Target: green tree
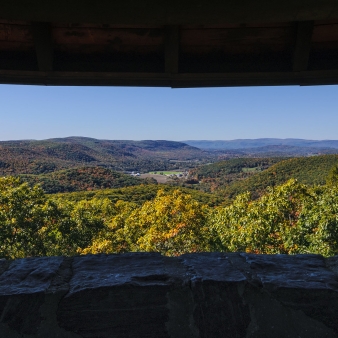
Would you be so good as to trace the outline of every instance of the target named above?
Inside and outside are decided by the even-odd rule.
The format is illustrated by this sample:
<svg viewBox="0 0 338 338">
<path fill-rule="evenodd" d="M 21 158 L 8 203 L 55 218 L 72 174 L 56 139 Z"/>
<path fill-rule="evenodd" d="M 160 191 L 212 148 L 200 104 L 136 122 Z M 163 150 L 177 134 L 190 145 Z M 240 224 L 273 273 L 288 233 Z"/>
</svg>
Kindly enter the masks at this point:
<svg viewBox="0 0 338 338">
<path fill-rule="evenodd" d="M 0 256 L 7 258 L 15 258 L 40 255 L 46 254 L 46 252 L 43 241 L 39 233 L 40 229 L 44 227 L 49 208 L 49 204 L 42 190 L 37 186 L 30 188 L 27 183 L 22 183 L 20 179 L 11 177 L 0 178 Z"/>
<path fill-rule="evenodd" d="M 107 199 L 94 199 L 89 201 L 84 200 L 77 202 L 73 202 L 57 201 L 58 217 L 55 222 L 45 229 L 49 244 L 49 254 L 55 254 L 73 255 L 81 252 L 86 248 L 89 247 L 98 233 L 104 229 L 114 213 L 113 203 Z"/>
<path fill-rule="evenodd" d="M 140 235 L 136 228 L 128 221 L 130 215 L 138 206 L 134 203 L 119 201 L 114 206 L 114 210 L 111 219 L 107 222 L 105 224 L 104 228 L 97 233 L 93 238 L 92 242 L 86 248 L 78 249 L 78 253 L 85 254 L 92 253 L 90 254 L 103 253 L 120 253 L 132 251 L 132 247 L 136 242 Z"/>
<path fill-rule="evenodd" d="M 302 253 L 315 253 L 327 256 L 338 255 L 338 186 L 332 187 L 314 188 L 312 192 L 312 198 L 307 200 L 299 217 L 298 223 L 299 231 L 304 239 L 305 245 L 302 246 L 299 252 Z"/>
<path fill-rule="evenodd" d="M 326 182 L 328 186 L 338 186 L 338 165 L 335 165 L 330 171 L 327 178 Z"/>
<path fill-rule="evenodd" d="M 243 251 L 257 253 L 275 254 L 278 253 L 295 253 L 299 251 L 299 246 L 303 240 L 301 230 L 298 226 L 297 222 L 304 203 L 309 196 L 306 186 L 298 183 L 296 180 L 291 180 L 280 186 L 274 188 L 270 188 L 269 192 L 257 200 L 251 201 L 249 193 L 239 195 L 229 207 L 218 209 L 211 217 L 211 225 L 215 230 L 219 237 L 222 245 L 222 249 L 228 251 Z"/>
</svg>

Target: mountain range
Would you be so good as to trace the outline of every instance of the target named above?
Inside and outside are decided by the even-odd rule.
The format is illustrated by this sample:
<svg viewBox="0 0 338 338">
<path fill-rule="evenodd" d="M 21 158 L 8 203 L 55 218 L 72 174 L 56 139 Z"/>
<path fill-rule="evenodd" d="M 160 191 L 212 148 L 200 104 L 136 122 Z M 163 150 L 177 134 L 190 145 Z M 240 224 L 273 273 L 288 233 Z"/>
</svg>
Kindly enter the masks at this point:
<svg viewBox="0 0 338 338">
<path fill-rule="evenodd" d="M 321 148 L 331 148 L 338 149 L 338 140 L 311 140 L 291 138 L 284 139 L 274 138 L 261 138 L 257 139 L 246 139 L 224 140 L 217 140 L 213 141 L 209 140 L 192 140 L 182 141 L 182 142 L 191 146 L 206 150 L 232 150 L 264 147 L 271 146 L 285 146 L 298 147 Z"/>
<path fill-rule="evenodd" d="M 192 161 L 208 157 L 208 153 L 195 147 L 180 142 L 160 140 L 156 141 L 149 140 L 139 141 L 101 140 L 92 138 L 80 137 L 67 137 L 65 138 L 57 138 L 38 141 L 34 140 L 6 141 L 0 142 L 0 175 L 19 174 L 38 174 L 52 172 L 57 170 L 77 167 L 82 166 L 101 166 L 120 171 L 129 170 L 163 170 L 167 168 L 170 163 L 175 163 L 175 161 Z"/>
<path fill-rule="evenodd" d="M 181 142 L 161 140 L 145 140 L 141 141 L 123 140 L 102 140 L 84 137 L 68 137 L 43 140 L 0 141 L 0 175 L 37 174 L 45 174 L 66 169 L 82 167 L 102 167 L 118 171 L 136 171 L 145 173 L 150 171 L 169 170 L 193 168 L 200 164 L 218 161 L 222 159 L 246 157 L 284 157 L 307 156 L 338 153 L 338 140 L 319 141 L 296 139 L 249 139 L 226 141 L 189 141 Z"/>
</svg>

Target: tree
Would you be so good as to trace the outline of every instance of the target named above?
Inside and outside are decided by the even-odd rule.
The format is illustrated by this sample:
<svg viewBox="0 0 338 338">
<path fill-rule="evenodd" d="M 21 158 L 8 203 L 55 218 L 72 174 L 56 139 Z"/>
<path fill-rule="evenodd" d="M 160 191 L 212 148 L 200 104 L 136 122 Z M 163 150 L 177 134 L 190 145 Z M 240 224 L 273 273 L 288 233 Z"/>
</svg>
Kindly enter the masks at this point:
<svg viewBox="0 0 338 338">
<path fill-rule="evenodd" d="M 0 178 L 0 256 L 7 258 L 15 258 L 40 255 L 46 254 L 44 244 L 39 232 L 44 226 L 46 222 L 46 217 L 49 211 L 49 204 L 41 188 L 37 186 L 30 188 L 27 183 L 22 183 L 19 178 L 8 177 Z"/>
<path fill-rule="evenodd" d="M 133 225 L 140 232 L 140 236 L 136 243 L 131 248 L 138 251 L 155 251 L 160 252 L 166 255 L 178 255 L 183 253 L 192 252 L 209 251 L 210 233 L 207 224 L 207 218 L 208 208 L 193 200 L 191 196 L 184 194 L 180 190 L 176 190 L 170 194 L 166 195 L 160 190 L 155 199 L 150 202 L 145 202 L 141 208 L 135 210 L 130 216 L 128 220 L 129 225 Z"/>
<path fill-rule="evenodd" d="M 54 254 L 73 255 L 79 253 L 83 253 L 83 250 L 91 246 L 93 241 L 101 231 L 103 231 L 114 213 L 114 207 L 112 202 L 107 199 L 93 199 L 89 201 L 84 200 L 77 202 L 73 202 L 57 201 L 58 211 L 58 220 L 47 229 L 50 248 L 54 248 Z"/>
<path fill-rule="evenodd" d="M 312 194 L 312 198 L 307 200 L 307 202 L 303 207 L 302 212 L 299 217 L 298 224 L 299 230 L 307 244 L 301 247 L 300 253 L 315 253 L 327 256 L 338 255 L 338 186 L 331 187 L 325 186 L 327 187 L 314 188 Z"/>
<path fill-rule="evenodd" d="M 327 178 L 326 182 L 328 186 L 338 186 L 338 165 L 335 165 L 330 171 Z"/>
<path fill-rule="evenodd" d="M 119 201 L 114 205 L 112 217 L 105 223 L 105 227 L 95 235 L 91 243 L 86 248 L 78 249 L 78 253 L 84 254 L 93 253 L 91 254 L 102 253 L 120 253 L 132 251 L 132 247 L 137 240 L 139 236 L 136 228 L 127 221 L 130 215 L 138 206 L 134 203 Z"/>
<path fill-rule="evenodd" d="M 296 180 L 291 180 L 280 186 L 274 188 L 270 188 L 269 192 L 257 200 L 252 201 L 248 192 L 237 197 L 233 204 L 228 207 L 217 210 L 212 217 L 212 226 L 216 231 L 219 237 L 224 250 L 229 251 L 243 251 L 257 253 L 275 254 L 278 253 L 295 253 L 299 250 L 299 246 L 303 241 L 302 232 L 298 227 L 297 223 L 302 207 L 309 195 L 306 186 L 298 183 Z"/>
</svg>

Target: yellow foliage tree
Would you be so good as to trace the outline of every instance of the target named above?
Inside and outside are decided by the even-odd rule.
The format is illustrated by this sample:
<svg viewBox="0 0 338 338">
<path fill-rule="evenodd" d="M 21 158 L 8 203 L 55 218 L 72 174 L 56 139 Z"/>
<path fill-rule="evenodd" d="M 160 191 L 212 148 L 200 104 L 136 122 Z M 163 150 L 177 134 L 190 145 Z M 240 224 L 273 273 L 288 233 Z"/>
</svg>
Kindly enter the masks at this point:
<svg viewBox="0 0 338 338">
<path fill-rule="evenodd" d="M 206 220 L 207 220 L 208 207 L 202 205 L 197 202 L 189 195 L 183 194 L 181 191 L 177 190 L 170 194 L 166 195 L 160 190 L 155 199 L 151 201 L 144 203 L 142 207 L 134 211 L 130 216 L 128 220 L 128 225 L 136 228 L 141 235 L 132 248 L 136 251 L 153 251 L 160 252 L 167 255 L 178 255 L 189 252 L 194 252 L 209 251 L 210 233 Z"/>
<path fill-rule="evenodd" d="M 178 190 L 166 196 L 163 191 L 159 191 L 155 199 L 144 203 L 140 208 L 134 204 L 120 201 L 116 203 L 116 214 L 112 219 L 108 226 L 97 235 L 90 246 L 80 252 L 84 254 L 104 252 L 105 253 L 116 253 L 132 251 L 155 251 L 167 255 L 178 255 L 189 252 L 209 251 L 210 232 L 206 223 L 208 207 L 204 206 L 193 200 L 191 196 L 182 193 Z"/>
</svg>

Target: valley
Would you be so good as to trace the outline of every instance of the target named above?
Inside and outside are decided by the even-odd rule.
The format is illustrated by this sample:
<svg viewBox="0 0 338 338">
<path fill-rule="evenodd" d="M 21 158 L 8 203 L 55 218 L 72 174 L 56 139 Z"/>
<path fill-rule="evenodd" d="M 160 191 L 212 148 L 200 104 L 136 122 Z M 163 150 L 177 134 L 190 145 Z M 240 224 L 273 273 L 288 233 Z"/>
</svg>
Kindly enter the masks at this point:
<svg viewBox="0 0 338 338">
<path fill-rule="evenodd" d="M 295 178 L 302 183 L 313 185 L 323 185 L 330 169 L 337 161 L 337 155 L 330 153 L 338 153 L 337 141 L 314 141 L 295 139 L 268 139 L 221 141 L 187 141 L 190 145 L 181 142 L 169 141 L 138 141 L 100 140 L 83 137 L 66 137 L 38 141 L 32 140 L 12 141 L 0 142 L 0 176 L 19 176 L 23 182 L 27 182 L 32 186 L 38 183 L 47 194 L 120 188 L 139 185 L 162 184 L 215 194 L 229 202 L 239 194 L 249 190 L 254 199 L 262 195 L 268 187 L 285 183 L 288 179 Z"/>
<path fill-rule="evenodd" d="M 173 257 L 188 252 L 219 251 L 240 251 L 272 254 L 318 253 L 327 256 L 338 254 L 338 149 L 293 145 L 266 145 L 261 148 L 261 141 L 254 147 L 231 149 L 201 149 L 181 142 L 167 141 L 114 141 L 77 137 L 59 139 L 0 142 L 0 257 L 12 259 L 31 256 L 60 255 L 73 255 L 93 253 L 118 253 L 134 251 L 156 251 Z M 276 146 L 280 151 L 276 157 Z"/>
</svg>

